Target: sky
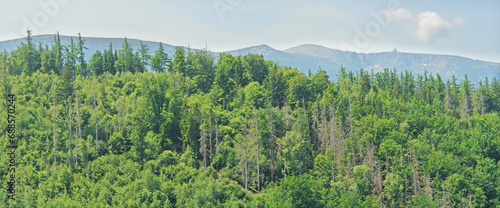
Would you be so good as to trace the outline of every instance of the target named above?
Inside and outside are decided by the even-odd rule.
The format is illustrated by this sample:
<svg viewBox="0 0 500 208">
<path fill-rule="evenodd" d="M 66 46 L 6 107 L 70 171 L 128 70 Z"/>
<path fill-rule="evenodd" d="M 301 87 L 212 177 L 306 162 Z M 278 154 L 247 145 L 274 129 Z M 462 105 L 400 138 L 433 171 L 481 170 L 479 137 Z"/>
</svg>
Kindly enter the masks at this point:
<svg viewBox="0 0 500 208">
<path fill-rule="evenodd" d="M 59 31 L 61 35 L 77 36 L 79 32 L 85 37 L 124 37 L 161 42 L 173 45 L 189 46 L 193 48 L 207 48 L 212 51 L 226 51 L 264 44 L 279 50 L 284 50 L 302 44 L 315 44 L 335 49 L 366 53 L 391 51 L 395 49 L 401 52 L 441 54 L 455 55 L 500 63 L 500 1 L 496 0 L 471 1 L 459 0 L 360 0 L 354 1 L 320 0 L 311 1 L 297 0 L 142 0 L 0 0 L 0 41 L 25 37 L 27 28 L 35 35 L 54 34 Z"/>
</svg>

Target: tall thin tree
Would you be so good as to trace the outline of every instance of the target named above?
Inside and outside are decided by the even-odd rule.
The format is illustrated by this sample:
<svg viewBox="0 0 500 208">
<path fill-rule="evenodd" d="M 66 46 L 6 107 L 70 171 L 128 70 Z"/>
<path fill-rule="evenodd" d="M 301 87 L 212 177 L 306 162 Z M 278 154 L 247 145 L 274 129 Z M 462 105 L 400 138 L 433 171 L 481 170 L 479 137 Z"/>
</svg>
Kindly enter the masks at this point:
<svg viewBox="0 0 500 208">
<path fill-rule="evenodd" d="M 268 151 L 270 166 L 271 182 L 274 182 L 274 146 L 275 132 L 275 128 L 273 118 L 272 108 L 272 104 L 273 103 L 269 102 L 269 117 L 268 121 L 269 131 L 269 137 L 268 139 L 269 147 Z"/>
<path fill-rule="evenodd" d="M 75 164 L 78 164 L 78 140 L 79 139 L 81 142 L 81 126 L 80 111 L 79 109 L 80 105 L 78 95 L 78 91 L 75 86 L 76 92 L 75 91 L 76 103 L 75 101 L 77 115 L 78 123 L 78 127 L 77 132 L 78 134 L 78 139 L 77 138 L 76 141 L 76 153 Z"/>
<path fill-rule="evenodd" d="M 203 156 L 203 164 L 204 170 L 206 169 L 207 165 L 207 160 L 206 156 L 207 152 L 206 137 L 206 132 L 205 128 L 206 128 L 204 124 L 200 125 L 200 132 L 201 130 L 200 136 L 201 136 L 199 140 L 200 142 L 200 152 Z"/>
<path fill-rule="evenodd" d="M 257 171 L 258 185 L 257 190 L 261 191 L 260 190 L 260 155 L 259 157 L 260 149 L 259 137 L 258 126 L 258 118 L 256 112 L 255 106 L 253 106 L 253 114 L 255 121 L 255 129 L 254 127 L 255 133 L 255 137 L 257 145 L 257 151 L 256 155 L 257 157 Z"/>
<path fill-rule="evenodd" d="M 93 101 L 93 105 L 95 121 L 95 135 L 96 151 L 96 155 L 99 155 L 98 150 L 98 136 L 97 119 L 97 112 L 96 99 L 95 94 L 94 87 L 92 84 Z"/>
<path fill-rule="evenodd" d="M 71 96 L 68 100 L 68 129 L 69 135 L 68 152 L 69 150 L 68 158 L 68 162 L 71 166 L 71 147 L 72 143 L 71 136 L 72 131 L 71 126 L 72 115 L 71 110 Z"/>
<path fill-rule="evenodd" d="M 52 164 L 56 165 L 57 159 L 57 145 L 56 147 L 57 137 L 56 138 L 57 130 L 56 126 L 57 118 L 57 113 L 56 115 L 57 110 L 57 106 L 55 84 L 53 84 L 53 88 L 52 93 L 54 105 L 53 113 L 52 118 L 53 116 L 53 134 L 54 152 L 54 163 Z"/>
</svg>

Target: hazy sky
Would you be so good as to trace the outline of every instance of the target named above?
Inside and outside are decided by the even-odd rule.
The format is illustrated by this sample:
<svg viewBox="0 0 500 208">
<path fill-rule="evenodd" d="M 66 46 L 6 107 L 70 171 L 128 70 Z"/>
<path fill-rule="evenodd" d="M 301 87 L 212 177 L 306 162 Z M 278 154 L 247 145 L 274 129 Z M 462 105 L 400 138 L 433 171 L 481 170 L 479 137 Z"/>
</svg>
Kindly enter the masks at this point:
<svg viewBox="0 0 500 208">
<path fill-rule="evenodd" d="M 396 50 L 403 52 L 409 52 L 458 55 L 476 59 L 500 62 L 500 0 L 471 1 L 443 0 L 439 1 L 423 0 L 366 0 L 350 1 L 318 0 L 314 1 L 296 0 L 202 0 L 196 1 L 182 0 L 118 0 L 0 0 L 0 41 L 15 38 L 24 37 L 26 29 L 30 28 L 34 34 L 53 34 L 58 31 L 63 35 L 76 35 L 80 32 L 82 36 L 103 37 L 125 37 L 164 42 L 170 44 L 204 48 L 206 43 L 211 51 L 223 51 L 263 44 L 282 50 L 302 44 L 317 44 L 332 48 L 366 53 Z"/>
</svg>

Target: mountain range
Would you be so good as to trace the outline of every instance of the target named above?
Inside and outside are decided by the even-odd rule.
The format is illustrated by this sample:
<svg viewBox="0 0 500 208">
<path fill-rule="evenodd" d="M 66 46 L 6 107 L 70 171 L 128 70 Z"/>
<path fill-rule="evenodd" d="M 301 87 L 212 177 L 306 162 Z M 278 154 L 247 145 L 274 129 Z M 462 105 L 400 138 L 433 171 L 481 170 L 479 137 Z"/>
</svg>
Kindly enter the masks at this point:
<svg viewBox="0 0 500 208">
<path fill-rule="evenodd" d="M 304 44 L 281 51 L 273 48 L 267 45 L 262 45 L 224 52 L 236 55 L 244 55 L 249 53 L 262 54 L 266 60 L 272 60 L 277 62 L 281 65 L 285 65 L 295 67 L 299 70 L 307 74 L 310 69 L 313 74 L 320 68 L 326 71 L 331 78 L 335 80 L 342 65 L 349 71 L 357 71 L 363 68 L 364 70 L 378 72 L 386 68 L 402 71 L 406 70 L 411 71 L 414 75 L 426 72 L 434 74 L 439 73 L 444 80 L 451 79 L 453 75 L 459 80 L 463 80 L 466 74 L 471 82 L 476 82 L 487 77 L 491 79 L 495 77 L 500 78 L 500 63 L 477 60 L 459 56 L 449 55 L 424 54 L 400 52 L 395 49 L 389 52 L 371 53 L 360 53 L 338 50 L 311 44 Z M 95 51 L 107 49 L 111 43 L 114 49 L 120 49 L 123 42 L 124 38 L 111 38 L 81 37 L 86 40 L 85 44 L 87 48 L 85 57 L 88 60 Z M 0 50 L 10 51 L 16 49 L 25 39 L 22 38 L 4 41 L 0 41 Z M 35 44 L 42 43 L 50 46 L 54 38 L 54 35 L 39 35 L 33 37 Z M 150 46 L 152 55 L 159 46 L 159 42 L 149 41 L 143 41 L 143 43 Z M 136 39 L 127 39 L 136 51 L 140 46 L 140 40 Z M 170 56 L 174 53 L 175 46 L 164 43 L 165 50 Z M 71 36 L 60 36 L 62 44 L 69 44 Z M 216 59 L 221 52 L 211 52 Z M 77 37 L 72 37 L 76 40 Z"/>
</svg>

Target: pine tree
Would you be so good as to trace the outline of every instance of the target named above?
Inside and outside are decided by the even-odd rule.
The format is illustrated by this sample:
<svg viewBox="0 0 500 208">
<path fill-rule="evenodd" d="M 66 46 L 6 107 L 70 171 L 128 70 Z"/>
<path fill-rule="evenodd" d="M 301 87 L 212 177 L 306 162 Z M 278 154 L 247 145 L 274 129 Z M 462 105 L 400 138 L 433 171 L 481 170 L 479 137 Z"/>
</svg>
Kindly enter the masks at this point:
<svg viewBox="0 0 500 208">
<path fill-rule="evenodd" d="M 65 54 L 66 60 L 65 65 L 68 64 L 72 69 L 74 74 L 75 70 L 76 64 L 78 52 L 76 42 L 75 44 L 74 40 L 72 36 L 70 39 L 70 44 L 65 47 Z"/>
<path fill-rule="evenodd" d="M 36 61 L 35 54 L 35 47 L 33 42 L 31 30 L 28 30 L 27 32 L 26 43 L 23 47 L 24 48 L 23 51 L 24 58 L 23 59 L 26 63 L 24 66 L 23 70 L 27 75 L 31 75 L 35 70 Z"/>
<path fill-rule="evenodd" d="M 176 73 L 185 74 L 187 68 L 185 51 L 183 47 L 177 46 L 176 48 L 175 46 L 175 51 L 173 55 L 173 60 L 172 60 L 170 69 L 171 69 L 173 73 Z"/>
<path fill-rule="evenodd" d="M 142 40 L 141 42 L 140 40 L 140 48 L 138 52 L 139 52 L 140 64 L 140 71 L 143 72 L 145 71 L 150 64 L 151 57 L 150 52 L 150 47 L 147 45 L 143 44 Z"/>
<path fill-rule="evenodd" d="M 151 70 L 157 73 L 163 73 L 167 71 L 168 65 L 168 64 L 170 61 L 168 57 L 168 54 L 166 53 L 162 43 L 160 42 L 158 50 L 156 51 L 154 56 L 151 59 Z"/>
<path fill-rule="evenodd" d="M 114 55 L 113 52 L 113 47 L 111 41 L 107 50 L 104 50 L 104 52 L 102 55 L 102 69 L 103 73 L 106 72 L 108 72 L 114 75 L 116 72 L 115 64 L 116 64 L 117 57 L 116 52 Z M 99 75 L 98 73 L 97 75 Z"/>
<path fill-rule="evenodd" d="M 92 56 L 89 61 L 89 68 L 91 69 L 92 73 L 93 76 L 96 77 L 100 75 L 104 72 L 104 68 L 105 62 L 104 58 L 100 51 L 96 51 Z M 105 49 L 105 54 L 108 53 Z"/>
<path fill-rule="evenodd" d="M 84 50 L 88 49 L 85 45 L 85 41 L 87 40 L 83 40 L 80 33 L 78 33 L 78 40 L 76 44 L 78 49 L 77 49 L 76 53 L 78 58 L 79 65 L 77 67 L 76 75 L 87 76 L 89 76 L 87 65 L 85 58 L 85 54 Z"/>
<path fill-rule="evenodd" d="M 64 59 L 63 54 L 63 47 L 60 40 L 59 32 L 57 32 L 57 33 L 54 37 L 54 43 L 55 43 L 52 49 L 54 54 L 55 54 L 55 71 L 54 69 L 55 74 L 59 74 L 61 69 L 63 68 Z"/>
<path fill-rule="evenodd" d="M 135 54 L 134 55 L 132 44 L 129 43 L 126 37 L 125 38 L 123 42 L 117 58 L 115 63 L 115 67 L 118 73 L 119 72 L 126 72 L 126 71 L 134 73 L 136 72 L 137 66 L 138 65 L 134 64 Z"/>
</svg>

